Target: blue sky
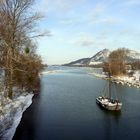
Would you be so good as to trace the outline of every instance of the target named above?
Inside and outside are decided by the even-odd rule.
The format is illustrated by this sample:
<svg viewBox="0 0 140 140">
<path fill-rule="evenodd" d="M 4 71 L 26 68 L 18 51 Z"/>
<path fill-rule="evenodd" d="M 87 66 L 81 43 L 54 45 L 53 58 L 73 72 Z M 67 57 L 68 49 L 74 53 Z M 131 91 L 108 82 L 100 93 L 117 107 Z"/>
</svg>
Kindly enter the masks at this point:
<svg viewBox="0 0 140 140">
<path fill-rule="evenodd" d="M 40 31 L 47 31 L 49 35 L 38 39 L 38 52 L 42 57 L 44 63 L 51 64 L 63 64 L 80 58 L 89 57 L 93 56 L 95 53 L 105 48 L 112 50 L 117 48 L 124 47 L 138 51 L 140 51 L 140 0 L 37 0 L 36 10 L 44 14 L 45 18 L 41 22 L 39 28 Z"/>
</svg>

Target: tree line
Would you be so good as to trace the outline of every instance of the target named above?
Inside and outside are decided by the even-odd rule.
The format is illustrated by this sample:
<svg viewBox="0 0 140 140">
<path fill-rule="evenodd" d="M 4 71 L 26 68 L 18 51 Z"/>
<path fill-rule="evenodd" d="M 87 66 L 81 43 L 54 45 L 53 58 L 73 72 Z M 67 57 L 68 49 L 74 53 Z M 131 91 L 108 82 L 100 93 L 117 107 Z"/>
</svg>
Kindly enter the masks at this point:
<svg viewBox="0 0 140 140">
<path fill-rule="evenodd" d="M 34 38 L 40 36 L 41 34 L 36 33 L 37 24 L 42 17 L 37 13 L 36 13 L 32 10 L 32 6 L 33 6 L 35 1 L 33 0 L 1 0 L 0 3 L 0 68 L 4 70 L 5 74 L 4 80 L 5 90 L 6 88 L 5 93 L 11 100 L 13 97 L 13 87 L 17 87 L 31 91 L 32 90 L 37 86 L 38 80 L 38 74 L 39 72 L 42 68 L 42 64 L 41 57 L 36 54 L 36 47 L 37 49 L 36 43 Z"/>
</svg>

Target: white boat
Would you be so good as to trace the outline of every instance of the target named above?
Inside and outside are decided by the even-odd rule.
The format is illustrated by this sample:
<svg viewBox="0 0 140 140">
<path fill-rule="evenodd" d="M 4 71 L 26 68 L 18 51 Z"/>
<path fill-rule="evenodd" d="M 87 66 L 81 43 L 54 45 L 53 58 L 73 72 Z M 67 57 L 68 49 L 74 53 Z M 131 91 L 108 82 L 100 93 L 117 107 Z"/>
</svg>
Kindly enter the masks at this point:
<svg viewBox="0 0 140 140">
<path fill-rule="evenodd" d="M 114 111 L 121 110 L 122 106 L 122 104 L 118 99 L 116 100 L 117 99 L 112 99 L 111 94 L 111 82 L 109 78 L 109 86 L 107 87 L 109 87 L 107 92 L 108 92 L 108 96 L 98 96 L 100 97 L 96 98 L 96 103 L 105 109 Z M 106 95 L 107 95 L 107 93 L 105 93 Z"/>
<path fill-rule="evenodd" d="M 110 110 L 121 110 L 122 104 L 122 103 L 117 100 L 114 100 L 106 97 L 100 96 L 97 98 L 96 99 L 96 103 L 98 104 L 105 109 Z"/>
</svg>

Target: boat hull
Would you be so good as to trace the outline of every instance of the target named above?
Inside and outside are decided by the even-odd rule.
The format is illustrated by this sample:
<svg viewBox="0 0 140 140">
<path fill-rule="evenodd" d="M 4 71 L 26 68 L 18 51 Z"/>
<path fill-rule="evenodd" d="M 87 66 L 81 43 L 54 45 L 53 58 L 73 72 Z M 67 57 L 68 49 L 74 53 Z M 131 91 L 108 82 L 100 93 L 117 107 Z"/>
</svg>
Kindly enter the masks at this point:
<svg viewBox="0 0 140 140">
<path fill-rule="evenodd" d="M 111 111 L 115 110 L 118 111 L 116 110 L 121 110 L 122 107 L 122 103 L 118 102 L 116 102 L 112 103 L 109 99 L 105 98 L 106 99 L 96 98 L 96 103 L 102 107 L 103 108 L 107 110 L 113 110 Z"/>
</svg>

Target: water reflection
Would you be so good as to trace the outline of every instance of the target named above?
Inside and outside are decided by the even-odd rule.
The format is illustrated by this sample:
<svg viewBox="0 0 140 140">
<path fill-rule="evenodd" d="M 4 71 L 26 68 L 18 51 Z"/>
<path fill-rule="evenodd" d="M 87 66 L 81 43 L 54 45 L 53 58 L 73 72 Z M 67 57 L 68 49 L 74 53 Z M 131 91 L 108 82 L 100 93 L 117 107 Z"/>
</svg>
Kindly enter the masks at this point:
<svg viewBox="0 0 140 140">
<path fill-rule="evenodd" d="M 110 118 L 112 118 L 117 122 L 119 123 L 119 119 L 121 118 L 122 112 L 121 110 L 117 111 L 110 111 L 105 109 L 97 104 L 96 104 L 98 108 L 99 106 L 99 108 L 102 112 L 104 116 L 106 116 Z"/>
<path fill-rule="evenodd" d="M 98 125 L 102 125 L 103 130 L 101 129 L 100 128 L 99 133 L 101 133 L 101 137 L 100 135 L 99 139 L 108 140 L 116 140 L 117 136 L 118 134 L 119 136 L 119 131 L 117 130 L 119 127 L 123 112 L 121 110 L 119 111 L 110 111 L 105 109 L 97 104 L 96 105 L 96 106 L 100 112 L 100 113 L 102 117 L 102 118 L 101 122 L 97 122 L 100 124 Z"/>
</svg>

